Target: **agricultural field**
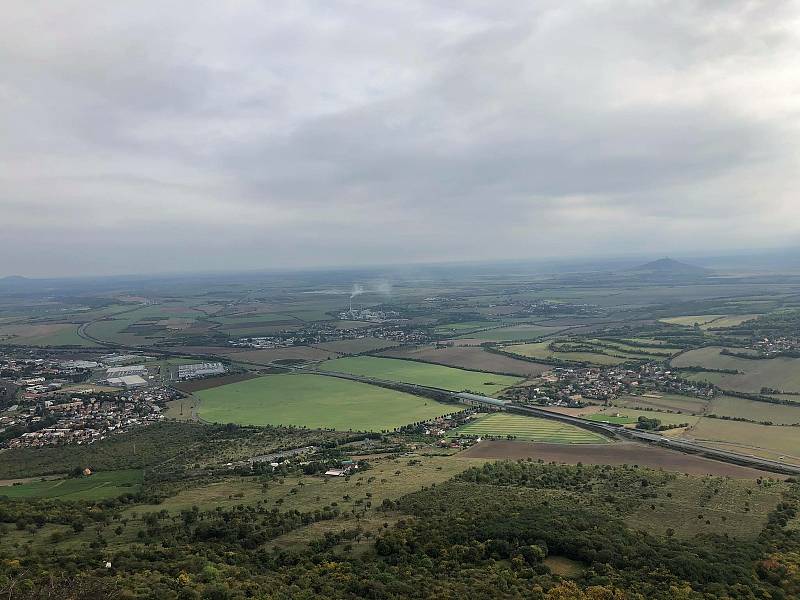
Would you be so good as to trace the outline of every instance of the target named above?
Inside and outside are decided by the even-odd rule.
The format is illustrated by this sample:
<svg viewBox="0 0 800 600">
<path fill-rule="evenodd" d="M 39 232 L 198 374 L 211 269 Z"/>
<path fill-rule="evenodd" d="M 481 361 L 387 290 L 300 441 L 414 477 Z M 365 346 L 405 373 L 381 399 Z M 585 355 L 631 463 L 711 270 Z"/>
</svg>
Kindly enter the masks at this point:
<svg viewBox="0 0 800 600">
<path fill-rule="evenodd" d="M 658 419 L 665 425 L 677 425 L 687 423 L 691 425 L 696 424 L 701 417 L 674 413 L 632 409 L 612 406 L 600 410 L 584 417 L 590 420 L 597 421 L 604 421 L 616 424 L 634 426 L 639 417 L 653 418 Z"/>
<path fill-rule="evenodd" d="M 297 319 L 289 314 L 281 313 L 240 313 L 240 314 L 217 316 L 210 318 L 214 322 L 223 325 L 230 329 L 241 328 L 267 323 L 297 323 Z"/>
<path fill-rule="evenodd" d="M 606 438 L 598 434 L 570 425 L 547 419 L 502 413 L 493 413 L 481 417 L 472 422 L 457 429 L 450 433 L 450 437 L 456 437 L 464 434 L 468 435 L 502 437 L 512 436 L 519 440 L 545 443 L 562 444 L 601 444 L 609 442 Z"/>
<path fill-rule="evenodd" d="M 659 319 L 660 322 L 668 324 L 692 327 L 695 325 L 702 326 L 713 322 L 726 316 L 727 315 L 714 314 L 710 315 L 692 315 L 671 317 Z"/>
<path fill-rule="evenodd" d="M 781 460 L 785 459 L 796 464 L 800 464 L 800 429 L 788 426 L 768 426 L 746 422 L 740 422 L 709 418 L 702 418 L 697 424 L 684 432 L 684 437 L 712 446 L 768 458 Z"/>
<path fill-rule="evenodd" d="M 770 403 L 750 400 L 736 397 L 722 395 L 714 398 L 706 413 L 735 418 L 742 418 L 759 422 L 769 422 L 779 425 L 787 425 L 800 424 L 800 403 L 792 405 Z M 800 440 L 800 428 L 797 432 L 798 440 Z"/>
<path fill-rule="evenodd" d="M 74 323 L 47 322 L 49 323 L 36 323 L 14 324 L 0 326 L 0 343 L 18 345 L 41 346 L 80 346 L 89 347 L 97 345 L 92 342 L 82 339 L 77 333 L 79 325 Z"/>
<path fill-rule="evenodd" d="M 626 408 L 663 411 L 668 412 L 683 413 L 689 415 L 701 415 L 706 411 L 708 404 L 708 400 L 687 396 L 673 394 L 651 393 L 639 395 L 624 395 L 614 401 L 615 405 Z"/>
<path fill-rule="evenodd" d="M 502 325 L 502 323 L 495 321 L 470 321 L 466 322 L 461 322 L 441 324 L 436 326 L 433 331 L 439 335 L 458 335 L 467 332 L 471 332 L 489 328 L 496 328 Z"/>
<path fill-rule="evenodd" d="M 392 340 L 368 337 L 345 340 L 339 340 L 315 344 L 313 347 L 341 354 L 358 354 L 367 352 L 371 352 L 387 348 L 391 348 L 399 345 L 399 343 Z"/>
<path fill-rule="evenodd" d="M 672 359 L 671 363 L 675 368 L 697 366 L 713 369 L 727 369 L 741 371 L 735 374 L 708 372 L 688 373 L 687 378 L 699 381 L 708 381 L 722 388 L 744 392 L 759 393 L 763 386 L 784 391 L 800 391 L 800 359 L 784 357 L 765 359 L 750 359 L 727 356 L 720 353 L 722 347 L 705 347 L 686 352 Z"/>
<path fill-rule="evenodd" d="M 550 462 L 569 464 L 630 465 L 697 475 L 711 475 L 741 479 L 756 479 L 760 477 L 770 477 L 775 475 L 763 471 L 708 459 L 694 455 L 676 452 L 662 448 L 629 442 L 620 442 L 601 444 L 576 444 L 572 445 L 500 440 L 486 440 L 459 453 L 460 457 L 491 459 L 499 460 L 504 459 L 516 460 L 528 458 Z"/>
<path fill-rule="evenodd" d="M 258 365 L 269 365 L 273 363 L 283 361 L 287 364 L 295 362 L 299 363 L 304 362 L 314 362 L 328 359 L 337 356 L 335 352 L 315 347 L 303 346 L 293 346 L 284 348 L 262 349 L 240 350 L 232 351 L 224 355 L 227 359 L 244 363 L 252 363 Z"/>
<path fill-rule="evenodd" d="M 528 377 L 535 377 L 553 367 L 516 359 L 506 356 L 490 352 L 481 347 L 467 346 L 437 346 L 433 344 L 419 347 L 407 347 L 381 352 L 380 356 L 417 360 L 459 368 L 470 369 Z"/>
<path fill-rule="evenodd" d="M 32 498 L 56 498 L 62 500 L 98 500 L 117 497 L 124 494 L 133 494 L 138 492 L 142 483 L 142 470 L 120 470 L 96 473 L 76 478 L 60 479 L 48 479 L 44 481 L 35 481 L 14 485 L 0 486 L 0 496 L 17 499 Z"/>
<path fill-rule="evenodd" d="M 488 395 L 492 395 L 519 382 L 521 378 L 470 371 L 444 366 L 390 358 L 364 356 L 335 359 L 321 364 L 320 369 L 327 371 L 335 371 L 367 377 L 434 387 L 458 392 L 467 390 Z"/>
<path fill-rule="evenodd" d="M 396 391 L 352 381 L 318 375 L 279 374 L 265 376 L 224 386 L 199 391 L 194 394 L 200 401 L 199 415 L 205 422 L 236 423 L 246 425 L 292 425 L 313 428 L 331 428 L 339 430 L 370 431 L 390 430 L 403 425 L 436 417 L 453 412 L 456 407 Z"/>
<path fill-rule="evenodd" d="M 471 333 L 466 333 L 460 336 L 486 341 L 504 342 L 511 341 L 532 340 L 558 333 L 564 329 L 563 327 L 554 327 L 532 324 L 519 324 L 515 325 L 484 330 Z"/>
<path fill-rule="evenodd" d="M 536 359 L 553 359 L 567 361 L 592 363 L 591 364 L 608 366 L 621 364 L 629 359 L 599 353 L 589 352 L 555 352 L 549 349 L 550 341 L 534 343 L 505 345 L 501 348 L 503 351 L 525 357 Z"/>
<path fill-rule="evenodd" d="M 746 314 L 744 315 L 729 315 L 705 324 L 701 328 L 705 330 L 721 329 L 735 327 L 747 321 L 755 319 L 762 315 L 758 314 Z"/>
<path fill-rule="evenodd" d="M 618 354 L 627 355 L 635 358 L 652 359 L 656 359 L 660 356 L 667 357 L 682 351 L 682 348 L 672 347 L 666 345 L 662 345 L 658 347 L 645 347 L 632 345 L 627 343 L 623 340 L 592 339 L 586 341 L 612 354 Z"/>
</svg>

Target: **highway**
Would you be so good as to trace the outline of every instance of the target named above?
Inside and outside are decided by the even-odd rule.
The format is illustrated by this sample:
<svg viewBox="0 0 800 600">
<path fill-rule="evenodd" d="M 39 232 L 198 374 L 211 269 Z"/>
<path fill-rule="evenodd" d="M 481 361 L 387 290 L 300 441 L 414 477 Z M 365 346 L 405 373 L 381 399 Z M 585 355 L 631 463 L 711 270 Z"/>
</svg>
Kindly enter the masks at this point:
<svg viewBox="0 0 800 600">
<path fill-rule="evenodd" d="M 677 452 L 688 453 L 723 462 L 759 469 L 764 471 L 786 475 L 800 475 L 800 465 L 709 447 L 687 440 L 672 439 L 658 434 L 590 420 L 549 411 L 543 408 L 520 405 L 512 403 L 500 404 L 496 398 L 471 394 L 465 394 L 427 386 L 390 381 L 344 373 L 299 368 L 296 372 L 304 372 L 352 380 L 406 392 L 439 400 L 480 404 L 484 404 L 493 408 L 515 413 L 559 421 L 596 432 L 613 439 L 623 439 L 639 443 L 656 446 Z"/>
</svg>

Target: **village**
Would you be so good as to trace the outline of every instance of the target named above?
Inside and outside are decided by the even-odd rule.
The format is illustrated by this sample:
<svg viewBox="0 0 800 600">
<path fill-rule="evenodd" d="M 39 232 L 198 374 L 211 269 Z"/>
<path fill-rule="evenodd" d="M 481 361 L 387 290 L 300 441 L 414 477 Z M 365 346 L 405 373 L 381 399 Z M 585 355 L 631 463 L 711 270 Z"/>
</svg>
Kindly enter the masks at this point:
<svg viewBox="0 0 800 600">
<path fill-rule="evenodd" d="M 302 329 L 288 329 L 268 336 L 244 337 L 228 341 L 229 345 L 236 347 L 244 347 L 258 349 L 283 348 L 297 346 L 306 346 L 335 341 L 375 338 L 382 339 L 405 345 L 427 343 L 431 338 L 430 334 L 424 330 L 407 326 L 391 325 L 367 328 L 362 325 L 357 327 L 337 327 L 321 323 Z"/>
<path fill-rule="evenodd" d="M 162 420 L 165 405 L 182 394 L 168 385 L 171 379 L 186 380 L 222 374 L 226 369 L 220 362 L 183 364 L 161 374 L 161 365 L 154 363 L 152 357 L 139 354 L 109 354 L 66 359 L 43 352 L 0 353 L 0 443 L 9 448 L 72 444 L 90 444 L 108 436 Z"/>
<path fill-rule="evenodd" d="M 649 363 L 636 367 L 555 367 L 540 376 L 540 383 L 511 389 L 507 391 L 507 398 L 525 404 L 577 407 L 585 405 L 585 401 L 607 403 L 623 394 L 638 394 L 655 391 L 704 398 L 712 398 L 716 390 L 713 386 L 684 379 L 679 373 L 659 363 Z"/>
</svg>

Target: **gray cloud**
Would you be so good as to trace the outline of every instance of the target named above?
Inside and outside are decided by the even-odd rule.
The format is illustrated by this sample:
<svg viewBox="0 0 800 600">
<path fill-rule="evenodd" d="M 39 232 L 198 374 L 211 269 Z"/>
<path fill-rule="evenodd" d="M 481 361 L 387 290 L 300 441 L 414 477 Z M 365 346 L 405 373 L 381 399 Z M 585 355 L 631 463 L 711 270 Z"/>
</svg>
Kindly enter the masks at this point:
<svg viewBox="0 0 800 600">
<path fill-rule="evenodd" d="M 5 9 L 0 29 L 0 196 L 2 272 L 41 275 L 532 257 L 626 252 L 690 252 L 796 243 L 800 230 L 800 204 L 795 197 L 799 145 L 800 14 L 795 3 L 623 1 L 558 3 L 338 2 L 174 2 L 128 5 L 89 2 L 16 2 Z"/>
</svg>

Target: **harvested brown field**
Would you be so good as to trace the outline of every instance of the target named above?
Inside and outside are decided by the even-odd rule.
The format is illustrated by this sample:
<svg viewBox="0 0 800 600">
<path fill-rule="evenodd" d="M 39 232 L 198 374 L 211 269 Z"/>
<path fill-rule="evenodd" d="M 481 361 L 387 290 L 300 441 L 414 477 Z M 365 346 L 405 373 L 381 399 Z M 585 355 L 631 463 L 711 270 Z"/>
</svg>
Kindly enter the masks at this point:
<svg viewBox="0 0 800 600">
<path fill-rule="evenodd" d="M 177 389 L 186 393 L 190 393 L 222 386 L 254 378 L 258 376 L 256 373 L 240 373 L 236 374 L 190 381 L 179 382 L 173 386 Z"/>
<path fill-rule="evenodd" d="M 513 441 L 482 441 L 457 455 L 463 458 L 498 459 L 513 459 L 526 458 L 541 459 L 547 462 L 574 464 L 581 462 L 586 464 L 633 465 L 699 475 L 727 476 L 735 478 L 781 477 L 760 470 L 719 462 L 701 457 L 649 446 L 625 442 L 597 445 L 570 445 L 548 444 Z"/>
<path fill-rule="evenodd" d="M 516 359 L 492 353 L 480 347 L 459 346 L 445 347 L 437 349 L 433 344 L 420 347 L 409 347 L 381 352 L 381 356 L 416 360 L 460 368 L 527 377 L 537 376 L 551 368 L 550 366 Z"/>
<path fill-rule="evenodd" d="M 233 360 L 243 362 L 264 365 L 268 365 L 277 360 L 293 360 L 318 361 L 336 357 L 337 353 L 317 348 L 305 346 L 296 346 L 292 347 L 268 349 L 252 350 L 241 352 L 233 352 L 228 354 L 227 357 Z"/>
</svg>

